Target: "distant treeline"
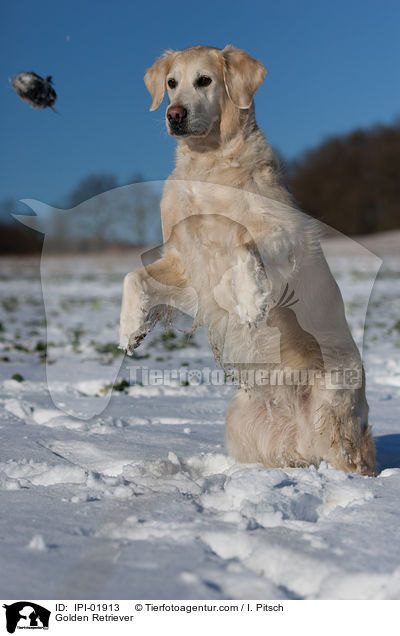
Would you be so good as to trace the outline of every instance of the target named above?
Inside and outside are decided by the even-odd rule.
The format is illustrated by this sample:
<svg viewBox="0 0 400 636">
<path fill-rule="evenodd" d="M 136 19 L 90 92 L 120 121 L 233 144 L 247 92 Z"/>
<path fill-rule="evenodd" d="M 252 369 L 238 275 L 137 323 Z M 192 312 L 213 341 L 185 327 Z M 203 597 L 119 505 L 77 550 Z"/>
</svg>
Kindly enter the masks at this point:
<svg viewBox="0 0 400 636">
<path fill-rule="evenodd" d="M 44 204 L 39 206 L 41 225 L 46 231 L 46 248 L 56 252 L 91 252 L 114 248 L 120 249 L 134 245 L 143 246 L 161 241 L 160 201 L 161 195 L 160 188 L 151 182 L 147 182 L 139 175 L 135 175 L 128 185 L 119 183 L 113 174 L 95 174 L 83 178 L 66 198 L 62 206 L 48 206 Z M 0 254 L 17 254 L 39 252 L 42 248 L 44 235 L 25 226 L 13 219 L 12 213 L 29 214 L 27 210 L 21 210 L 17 202 L 8 199 L 0 203 Z"/>
<path fill-rule="evenodd" d="M 357 235 L 400 229 L 400 123 L 390 126 L 377 126 L 364 130 L 356 130 L 345 136 L 328 139 L 318 147 L 307 152 L 298 160 L 287 166 L 287 179 L 289 187 L 302 210 L 347 235 Z"/>
<path fill-rule="evenodd" d="M 0 222 L 0 255 L 33 254 L 40 252 L 42 248 L 43 239 L 41 235 L 28 229 L 16 221 L 7 219 L 3 222 Z"/>
<path fill-rule="evenodd" d="M 347 135 L 328 139 L 316 148 L 308 151 L 298 160 L 291 162 L 282 161 L 288 186 L 300 208 L 305 212 L 347 235 L 366 234 L 400 228 L 400 123 L 389 126 L 375 126 L 369 129 L 356 130 Z M 121 185 L 113 174 L 90 175 L 77 184 L 65 201 L 63 208 L 74 209 L 65 216 L 55 214 L 51 226 L 52 243 L 57 251 L 88 251 L 101 250 L 113 245 L 146 245 L 160 240 L 159 191 L 139 175 L 134 176 L 131 183 L 141 183 L 133 197 L 124 189 L 118 192 L 118 196 L 100 198 L 81 207 L 82 203 L 102 193 L 114 190 Z M 0 205 L 0 253 L 32 253 L 41 251 L 43 235 L 26 228 L 14 220 L 10 214 L 18 209 L 15 201 L 5 200 Z"/>
<path fill-rule="evenodd" d="M 68 211 L 64 213 L 57 210 L 53 210 L 53 222 L 48 231 L 50 242 L 49 246 L 58 251 L 101 251 L 111 246 L 118 247 L 137 245 L 143 246 L 161 241 L 160 201 L 161 191 L 157 183 L 147 182 L 139 175 L 134 176 L 130 184 L 120 184 L 114 175 L 90 175 L 81 181 L 68 197 L 67 205 Z"/>
</svg>

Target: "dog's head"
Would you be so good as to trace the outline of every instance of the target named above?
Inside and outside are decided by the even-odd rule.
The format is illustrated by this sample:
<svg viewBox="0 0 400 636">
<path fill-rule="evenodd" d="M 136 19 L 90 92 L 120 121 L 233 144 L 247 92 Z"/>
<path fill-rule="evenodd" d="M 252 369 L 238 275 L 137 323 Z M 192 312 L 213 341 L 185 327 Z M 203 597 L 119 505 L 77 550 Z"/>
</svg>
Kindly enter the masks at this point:
<svg viewBox="0 0 400 636">
<path fill-rule="evenodd" d="M 229 115 L 230 123 L 242 111 L 250 108 L 255 93 L 265 77 L 266 70 L 262 63 L 250 56 L 244 51 L 228 45 L 223 50 L 204 46 L 192 47 L 183 51 L 168 51 L 147 70 L 145 77 L 145 83 L 152 97 L 151 111 L 157 109 L 163 100 L 166 90 L 168 94 L 169 103 L 166 113 L 166 123 L 169 134 L 180 138 L 197 137 L 207 137 L 212 130 L 223 127 L 223 120 Z"/>
</svg>

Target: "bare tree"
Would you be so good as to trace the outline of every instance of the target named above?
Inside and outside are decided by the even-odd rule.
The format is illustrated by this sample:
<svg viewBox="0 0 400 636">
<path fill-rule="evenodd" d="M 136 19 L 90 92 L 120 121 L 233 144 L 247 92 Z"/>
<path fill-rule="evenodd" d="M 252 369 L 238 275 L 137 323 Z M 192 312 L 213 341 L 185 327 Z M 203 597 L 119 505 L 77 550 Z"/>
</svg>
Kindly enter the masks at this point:
<svg viewBox="0 0 400 636">
<path fill-rule="evenodd" d="M 143 245 L 160 240 L 160 230 L 159 211 L 160 195 L 150 182 L 144 182 L 139 175 L 135 175 L 133 184 L 118 187 L 116 176 L 108 174 L 86 176 L 68 196 L 68 204 L 72 207 L 61 215 L 59 210 L 54 210 L 53 219 L 53 247 L 58 249 L 99 250 L 110 244 L 138 244 Z"/>
<path fill-rule="evenodd" d="M 4 224 L 9 224 L 13 222 L 12 214 L 17 212 L 17 208 L 18 204 L 14 199 L 10 198 L 4 198 L 0 203 L 0 222 Z"/>
<path fill-rule="evenodd" d="M 135 236 L 137 245 L 145 245 L 153 242 L 157 242 L 161 239 L 160 222 L 160 193 L 157 193 L 151 182 L 146 182 L 140 173 L 135 173 L 132 179 L 132 184 L 135 184 L 133 202 L 133 217 L 135 225 Z"/>
</svg>

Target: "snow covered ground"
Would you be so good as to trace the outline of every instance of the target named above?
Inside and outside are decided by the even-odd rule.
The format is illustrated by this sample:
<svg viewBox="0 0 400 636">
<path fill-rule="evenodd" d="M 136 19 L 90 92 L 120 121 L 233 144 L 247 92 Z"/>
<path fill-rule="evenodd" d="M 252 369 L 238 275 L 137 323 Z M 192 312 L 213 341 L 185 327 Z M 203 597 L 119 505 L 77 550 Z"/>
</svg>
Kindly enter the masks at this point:
<svg viewBox="0 0 400 636">
<path fill-rule="evenodd" d="M 0 265 L 0 567 L 0 598 L 169 599 L 255 598 L 284 599 L 382 599 L 400 597 L 400 440 L 399 417 L 400 393 L 400 256 L 392 236 L 390 254 L 379 253 L 385 259 L 371 296 L 365 329 L 364 351 L 371 421 L 377 445 L 380 474 L 376 479 L 332 470 L 325 465 L 308 469 L 267 470 L 258 465 L 237 465 L 224 449 L 224 415 L 234 388 L 223 385 L 197 385 L 189 370 L 215 368 L 204 333 L 198 331 L 190 342 L 179 330 L 165 335 L 160 326 L 139 349 L 136 358 L 125 360 L 115 347 L 122 276 L 139 263 L 133 255 L 46 258 L 44 277 L 45 315 L 38 259 L 2 259 Z M 329 249 L 331 261 L 346 300 L 349 321 L 359 342 L 363 335 L 363 311 L 376 267 L 375 259 L 354 258 L 334 243 Z M 163 386 L 140 385 L 139 367 L 151 369 L 173 368 L 181 371 L 180 379 Z M 115 390 L 109 390 L 117 374 Z"/>
</svg>

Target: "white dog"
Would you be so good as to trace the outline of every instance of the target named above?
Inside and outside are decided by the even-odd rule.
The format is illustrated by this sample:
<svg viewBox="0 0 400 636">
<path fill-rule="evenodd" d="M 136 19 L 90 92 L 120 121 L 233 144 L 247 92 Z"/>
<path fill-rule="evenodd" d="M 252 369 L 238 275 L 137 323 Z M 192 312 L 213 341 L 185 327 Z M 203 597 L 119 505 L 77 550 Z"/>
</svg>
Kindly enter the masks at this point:
<svg viewBox="0 0 400 636">
<path fill-rule="evenodd" d="M 195 325 L 206 325 L 216 359 L 240 379 L 240 387 L 227 413 L 227 446 L 238 461 L 263 463 L 267 467 L 304 466 L 326 460 L 333 468 L 375 474 L 375 451 L 367 421 L 368 414 L 360 356 L 347 325 L 341 295 L 320 248 L 315 222 L 296 208 L 280 180 L 272 152 L 256 123 L 253 98 L 267 73 L 263 65 L 243 51 L 227 45 L 224 50 L 199 46 L 180 51 L 168 51 L 148 69 L 144 79 L 152 98 L 151 111 L 159 108 L 167 89 L 169 104 L 166 113 L 167 131 L 178 139 L 176 166 L 165 187 L 161 207 L 164 243 L 162 256 L 152 264 L 125 276 L 120 329 L 121 347 L 127 351 L 136 347 L 152 326 L 160 305 L 177 307 L 195 317 Z"/>
</svg>

